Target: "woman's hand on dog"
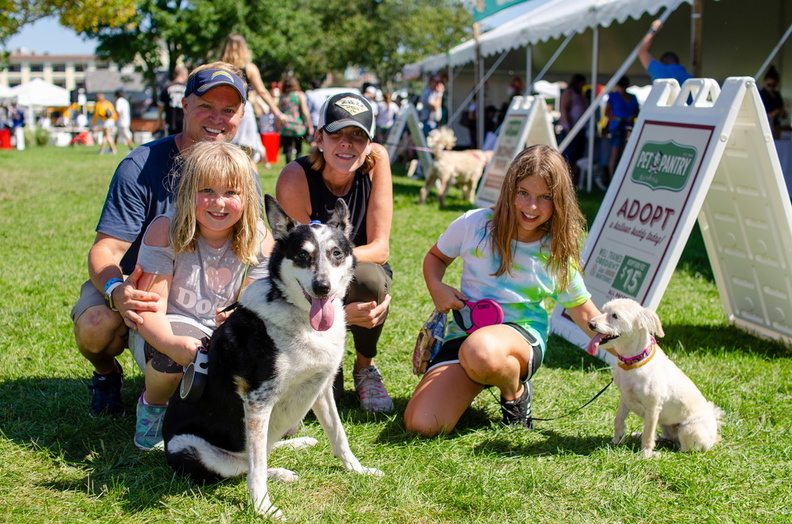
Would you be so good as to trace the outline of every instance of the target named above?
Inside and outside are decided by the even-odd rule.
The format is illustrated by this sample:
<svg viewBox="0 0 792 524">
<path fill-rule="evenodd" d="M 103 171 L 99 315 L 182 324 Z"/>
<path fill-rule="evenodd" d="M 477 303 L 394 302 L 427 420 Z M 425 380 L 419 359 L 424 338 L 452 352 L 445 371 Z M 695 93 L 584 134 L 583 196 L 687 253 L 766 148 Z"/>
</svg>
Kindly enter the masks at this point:
<svg viewBox="0 0 792 524">
<path fill-rule="evenodd" d="M 134 270 L 125 281 L 123 285 L 116 288 L 113 292 L 113 302 L 119 313 L 127 326 L 131 329 L 137 330 L 139 324 L 143 324 L 143 318 L 136 312 L 143 311 L 150 311 L 154 312 L 158 310 L 157 303 L 160 298 L 159 294 L 137 289 L 138 281 L 143 273 L 141 265 L 137 264 Z"/>
<path fill-rule="evenodd" d="M 385 299 L 378 305 L 376 301 L 366 302 L 351 302 L 345 306 L 346 321 L 348 325 L 353 325 L 362 327 L 368 329 L 375 327 L 383 323 L 386 317 L 391 299 L 391 295 L 386 295 Z"/>
</svg>

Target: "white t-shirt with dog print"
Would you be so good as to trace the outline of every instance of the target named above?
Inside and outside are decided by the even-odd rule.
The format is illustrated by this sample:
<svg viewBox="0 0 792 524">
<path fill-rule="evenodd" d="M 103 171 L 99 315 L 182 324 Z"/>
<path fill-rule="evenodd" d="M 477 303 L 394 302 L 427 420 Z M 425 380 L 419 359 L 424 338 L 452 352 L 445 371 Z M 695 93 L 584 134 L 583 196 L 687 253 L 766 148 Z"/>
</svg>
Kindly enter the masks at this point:
<svg viewBox="0 0 792 524">
<path fill-rule="evenodd" d="M 497 301 L 504 310 L 504 322 L 511 322 L 519 325 L 533 333 L 539 339 L 544 353 L 548 332 L 549 316 L 544 300 L 549 297 L 565 309 L 582 305 L 591 297 L 579 272 L 574 270 L 570 284 L 566 289 L 558 289 L 557 281 L 548 271 L 546 266 L 549 255 L 550 237 L 546 236 L 542 241 L 530 242 L 511 241 L 514 252 L 512 270 L 498 277 L 493 276 L 500 264 L 500 258 L 493 253 L 488 225 L 494 213 L 493 208 L 470 210 L 454 221 L 440 237 L 437 242 L 438 249 L 449 258 L 461 258 L 463 262 L 460 291 L 472 301 L 488 298 Z M 467 334 L 454 322 L 450 320 L 446 340 L 450 340 Z M 461 312 L 466 324 L 470 323 L 468 308 L 463 308 Z"/>
</svg>

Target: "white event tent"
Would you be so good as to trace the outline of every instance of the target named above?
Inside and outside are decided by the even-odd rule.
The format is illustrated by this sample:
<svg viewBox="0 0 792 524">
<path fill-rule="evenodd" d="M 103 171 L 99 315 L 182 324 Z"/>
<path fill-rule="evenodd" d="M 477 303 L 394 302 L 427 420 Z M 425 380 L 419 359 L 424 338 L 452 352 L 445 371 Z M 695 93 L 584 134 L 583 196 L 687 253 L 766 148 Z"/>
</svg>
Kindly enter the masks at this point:
<svg viewBox="0 0 792 524">
<path fill-rule="evenodd" d="M 658 36 L 653 51 L 659 54 L 666 50 L 674 50 L 692 73 L 691 56 L 698 59 L 699 75 L 721 81 L 730 76 L 761 76 L 773 59 L 781 75 L 782 94 L 787 98 L 792 90 L 792 53 L 783 54 L 783 45 L 792 30 L 792 11 L 789 0 L 759 0 L 755 2 L 740 0 L 530 0 L 509 9 L 520 13 L 504 23 L 480 35 L 478 44 L 472 39 L 444 52 L 405 67 L 404 74 L 406 78 L 418 78 L 436 72 L 448 72 L 449 114 L 451 123 L 483 85 L 485 94 L 478 94 L 478 107 L 507 99 L 509 85 L 515 77 L 525 78 L 526 92 L 538 92 L 532 84 L 539 80 L 566 81 L 575 73 L 587 74 L 589 82 L 605 85 L 605 94 L 623 74 L 628 74 L 633 84 L 646 85 L 651 81 L 637 58 L 637 47 L 653 19 L 660 18 L 667 23 Z"/>
<path fill-rule="evenodd" d="M 47 82 L 40 78 L 36 78 L 28 82 L 18 85 L 10 90 L 16 95 L 18 104 L 24 106 L 62 107 L 70 105 L 70 93 L 66 89 Z"/>
</svg>

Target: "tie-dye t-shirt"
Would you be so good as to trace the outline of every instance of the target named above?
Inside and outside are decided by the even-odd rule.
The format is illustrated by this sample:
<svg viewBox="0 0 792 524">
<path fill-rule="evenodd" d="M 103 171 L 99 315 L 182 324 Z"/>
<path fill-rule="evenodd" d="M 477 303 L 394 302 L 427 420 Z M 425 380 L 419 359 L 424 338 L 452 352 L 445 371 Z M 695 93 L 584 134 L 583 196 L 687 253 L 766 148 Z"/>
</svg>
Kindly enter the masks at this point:
<svg viewBox="0 0 792 524">
<path fill-rule="evenodd" d="M 469 300 L 492 299 L 498 302 L 504 310 L 504 321 L 518 324 L 532 332 L 540 340 L 544 353 L 548 331 L 548 313 L 544 303 L 544 298 L 551 298 L 564 308 L 576 307 L 586 302 L 590 297 L 580 273 L 575 270 L 568 289 L 557 289 L 556 279 L 545 269 L 549 253 L 550 238 L 530 243 L 512 241 L 514 253 L 512 271 L 497 277 L 493 276 L 500 263 L 500 258 L 493 254 L 487 227 L 493 215 L 493 210 L 488 208 L 469 211 L 453 222 L 438 240 L 437 245 L 440 251 L 449 258 L 460 258 L 464 262 L 460 290 Z M 450 320 L 446 341 L 465 335 L 464 331 Z M 466 325 L 470 325 L 468 307 L 461 310 Z"/>
</svg>

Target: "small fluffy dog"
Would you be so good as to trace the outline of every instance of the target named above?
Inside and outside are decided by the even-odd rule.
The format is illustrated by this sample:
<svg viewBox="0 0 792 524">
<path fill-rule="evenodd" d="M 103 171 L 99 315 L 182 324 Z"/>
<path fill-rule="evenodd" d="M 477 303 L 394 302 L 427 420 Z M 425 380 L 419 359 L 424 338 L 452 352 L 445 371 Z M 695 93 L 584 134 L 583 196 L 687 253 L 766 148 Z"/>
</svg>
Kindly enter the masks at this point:
<svg viewBox="0 0 792 524">
<path fill-rule="evenodd" d="M 426 178 L 425 185 L 420 191 L 419 203 L 425 203 L 429 192 L 438 180 L 440 184 L 438 191 L 438 200 L 440 207 L 445 207 L 445 197 L 449 189 L 451 181 L 455 180 L 462 191 L 465 199 L 472 203 L 474 203 L 477 186 L 486 166 L 492 158 L 493 152 L 474 149 L 459 151 L 450 151 L 456 143 L 456 137 L 452 129 L 447 127 L 441 127 L 431 131 L 427 138 L 427 145 L 431 148 L 434 159 L 432 168 Z"/>
<path fill-rule="evenodd" d="M 268 469 L 268 454 L 276 446 L 304 447 L 317 443 L 309 437 L 278 442 L 311 408 L 328 436 L 333 454 L 340 459 L 346 469 L 365 474 L 382 475 L 379 470 L 363 467 L 351 451 L 332 395 L 332 382 L 344 356 L 346 327 L 342 301 L 352 277 L 355 262 L 349 237 L 351 229 L 346 205 L 339 198 L 332 217 L 327 224 L 300 225 L 287 215 L 271 195 L 265 195 L 267 217 L 276 242 L 269 260 L 269 277 L 255 282 L 245 290 L 239 306 L 214 333 L 209 343 L 208 372 L 203 393 L 197 401 L 188 403 L 175 394 L 166 412 L 163 429 L 167 462 L 171 467 L 201 483 L 247 473 L 247 482 L 255 509 L 259 514 L 280 517 L 281 513 L 269 500 L 267 485 L 268 475 L 281 480 L 295 480 L 297 475 L 286 469 Z"/>
<path fill-rule="evenodd" d="M 612 442 L 615 446 L 623 440 L 627 415 L 632 411 L 644 420 L 641 448 L 643 457 L 653 457 L 658 424 L 662 430 L 662 438 L 670 440 L 683 450 L 707 451 L 720 440 L 718 433 L 722 411 L 711 402 L 707 401 L 691 380 L 671 361 L 657 344 L 653 335 L 663 337 L 664 333 L 659 318 L 655 312 L 630 299 L 615 299 L 606 303 L 602 309 L 603 314 L 592 319 L 588 328 L 597 333 L 586 348 L 590 354 L 596 354 L 597 348 L 601 347 L 619 358 L 613 370 L 614 381 L 620 389 L 620 403 L 614 422 L 615 433 Z"/>
</svg>

